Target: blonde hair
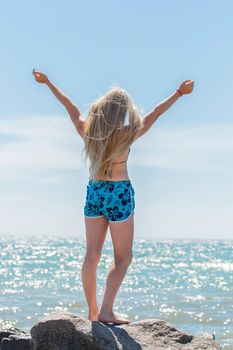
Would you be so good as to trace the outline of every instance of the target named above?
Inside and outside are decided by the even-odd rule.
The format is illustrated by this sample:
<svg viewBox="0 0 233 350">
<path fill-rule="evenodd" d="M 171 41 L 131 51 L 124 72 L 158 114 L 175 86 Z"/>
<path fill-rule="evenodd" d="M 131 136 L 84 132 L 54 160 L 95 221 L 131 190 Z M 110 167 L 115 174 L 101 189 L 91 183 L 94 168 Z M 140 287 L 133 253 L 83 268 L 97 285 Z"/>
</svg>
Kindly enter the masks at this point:
<svg viewBox="0 0 233 350">
<path fill-rule="evenodd" d="M 120 87 L 114 86 L 103 96 L 94 101 L 91 105 L 89 109 L 86 121 L 87 126 L 84 139 L 84 148 L 82 153 L 85 152 L 85 156 L 84 161 L 90 160 L 90 165 L 89 169 L 90 175 L 93 180 L 105 180 L 111 172 L 112 165 L 120 155 L 128 150 L 135 139 L 137 132 L 141 126 L 139 114 L 139 110 L 134 104 L 128 92 Z M 126 116 L 128 112 L 129 123 L 125 126 Z"/>
</svg>

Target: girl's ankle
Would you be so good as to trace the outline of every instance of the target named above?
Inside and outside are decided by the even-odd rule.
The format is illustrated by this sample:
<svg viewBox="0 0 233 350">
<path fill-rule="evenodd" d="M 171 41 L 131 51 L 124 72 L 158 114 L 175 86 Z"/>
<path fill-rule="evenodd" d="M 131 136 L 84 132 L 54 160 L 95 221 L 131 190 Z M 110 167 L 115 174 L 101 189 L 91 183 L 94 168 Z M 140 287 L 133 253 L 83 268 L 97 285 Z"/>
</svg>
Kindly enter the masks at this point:
<svg viewBox="0 0 233 350">
<path fill-rule="evenodd" d="M 94 309 L 89 309 L 89 315 L 94 315 L 99 313 L 99 309 L 97 308 L 92 308 Z"/>
<path fill-rule="evenodd" d="M 113 314 L 113 310 L 111 309 L 104 308 L 100 309 L 100 314 L 106 314 L 110 315 Z"/>
</svg>

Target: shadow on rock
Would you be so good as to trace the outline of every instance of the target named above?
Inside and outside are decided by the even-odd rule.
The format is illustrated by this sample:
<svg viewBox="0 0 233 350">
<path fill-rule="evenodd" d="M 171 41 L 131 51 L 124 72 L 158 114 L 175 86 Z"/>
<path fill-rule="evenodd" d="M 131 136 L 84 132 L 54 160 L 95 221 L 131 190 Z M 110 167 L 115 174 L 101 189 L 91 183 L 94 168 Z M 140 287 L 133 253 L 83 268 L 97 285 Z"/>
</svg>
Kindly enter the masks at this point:
<svg viewBox="0 0 233 350">
<path fill-rule="evenodd" d="M 97 340 L 99 345 L 101 338 L 102 339 L 104 339 L 104 343 L 107 341 L 110 345 L 111 343 L 111 348 L 112 350 L 123 349 L 131 349 L 138 350 L 142 349 L 142 348 L 139 343 L 134 340 L 127 332 L 125 329 L 121 328 L 122 326 L 115 325 L 111 324 L 104 324 L 100 322 L 96 321 L 92 321 L 92 331 L 93 339 Z M 104 346 L 104 344 L 101 344 L 100 345 Z"/>
</svg>

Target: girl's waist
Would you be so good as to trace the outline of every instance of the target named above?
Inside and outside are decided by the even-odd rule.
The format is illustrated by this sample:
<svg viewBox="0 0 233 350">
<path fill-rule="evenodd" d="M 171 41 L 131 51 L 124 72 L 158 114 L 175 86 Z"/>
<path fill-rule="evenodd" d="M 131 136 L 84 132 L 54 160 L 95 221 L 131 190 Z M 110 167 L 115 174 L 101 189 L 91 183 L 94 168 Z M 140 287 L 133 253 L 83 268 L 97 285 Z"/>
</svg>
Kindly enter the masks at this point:
<svg viewBox="0 0 233 350">
<path fill-rule="evenodd" d="M 114 180 L 99 180 L 89 179 L 88 184 L 100 184 L 107 183 L 105 184 L 112 183 L 130 183 L 131 185 L 131 181 L 130 179 Z"/>
</svg>

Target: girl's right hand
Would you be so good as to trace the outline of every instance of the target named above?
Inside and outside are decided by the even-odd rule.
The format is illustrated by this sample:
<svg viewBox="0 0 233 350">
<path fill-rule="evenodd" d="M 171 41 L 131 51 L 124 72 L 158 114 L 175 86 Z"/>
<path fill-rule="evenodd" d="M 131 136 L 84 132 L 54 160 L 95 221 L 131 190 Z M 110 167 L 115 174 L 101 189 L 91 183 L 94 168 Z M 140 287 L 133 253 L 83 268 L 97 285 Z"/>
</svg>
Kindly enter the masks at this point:
<svg viewBox="0 0 233 350">
<path fill-rule="evenodd" d="M 49 81 L 47 76 L 44 74 L 38 71 L 37 70 L 36 72 L 34 67 L 32 73 L 34 76 L 36 81 L 40 83 L 47 83 Z"/>
</svg>

